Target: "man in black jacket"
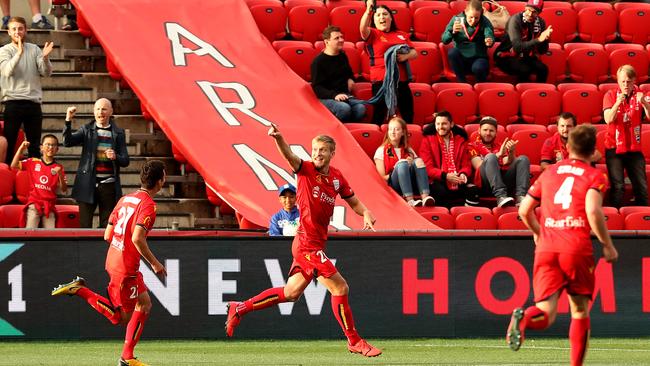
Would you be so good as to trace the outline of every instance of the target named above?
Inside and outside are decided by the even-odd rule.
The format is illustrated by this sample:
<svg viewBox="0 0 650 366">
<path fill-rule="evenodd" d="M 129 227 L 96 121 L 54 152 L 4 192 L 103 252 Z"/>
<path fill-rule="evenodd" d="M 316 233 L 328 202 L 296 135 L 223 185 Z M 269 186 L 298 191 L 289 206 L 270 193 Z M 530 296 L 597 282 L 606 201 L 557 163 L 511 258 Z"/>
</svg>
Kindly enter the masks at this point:
<svg viewBox="0 0 650 366">
<path fill-rule="evenodd" d="M 542 61 L 538 59 L 537 55 L 547 53 L 549 46 L 549 39 L 552 32 L 552 26 L 546 27 L 545 21 L 539 16 L 543 8 L 543 0 L 528 0 L 524 11 L 510 17 L 506 25 L 506 32 L 502 41 L 495 51 L 494 55 L 496 66 L 506 73 L 517 77 L 517 82 L 528 82 L 531 75 L 535 75 L 537 83 L 545 83 L 548 76 L 548 68 Z"/>
<path fill-rule="evenodd" d="M 106 227 L 109 216 L 122 194 L 120 179 L 120 167 L 125 167 L 129 165 L 129 161 L 124 130 L 118 127 L 111 118 L 113 111 L 111 102 L 107 99 L 101 98 L 96 101 L 94 108 L 95 120 L 90 122 L 73 132 L 71 127 L 72 121 L 76 113 L 76 107 L 72 106 L 67 109 L 65 125 L 63 132 L 63 143 L 65 147 L 82 146 L 82 152 L 71 196 L 77 200 L 80 210 L 80 225 L 83 229 L 92 227 L 93 215 L 98 205 L 100 220 L 99 227 Z"/>
</svg>

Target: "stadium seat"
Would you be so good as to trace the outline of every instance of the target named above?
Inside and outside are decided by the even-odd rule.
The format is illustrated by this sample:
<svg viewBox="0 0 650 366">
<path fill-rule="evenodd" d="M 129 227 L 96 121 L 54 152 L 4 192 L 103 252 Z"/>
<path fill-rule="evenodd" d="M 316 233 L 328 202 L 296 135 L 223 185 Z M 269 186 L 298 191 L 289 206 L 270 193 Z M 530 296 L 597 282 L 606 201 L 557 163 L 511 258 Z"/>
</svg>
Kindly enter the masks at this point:
<svg viewBox="0 0 650 366">
<path fill-rule="evenodd" d="M 439 49 L 443 67 L 443 74 L 444 78 L 448 80 L 453 82 L 457 81 L 456 75 L 452 69 L 449 63 L 448 57 L 448 53 L 449 49 L 454 48 L 453 43 L 446 44 L 446 45 L 441 42 L 438 45 L 438 49 Z M 469 74 L 466 76 L 469 77 L 473 75 Z"/>
<path fill-rule="evenodd" d="M 579 2 L 574 2 L 573 5 L 574 11 L 575 9 L 577 13 L 583 9 L 589 8 L 600 9 L 610 10 L 613 9 L 612 5 L 608 3 L 604 2 L 591 2 L 581 1 Z"/>
<path fill-rule="evenodd" d="M 441 40 L 441 36 L 450 20 L 455 15 L 445 2 L 440 2 L 432 1 L 430 5 L 419 8 L 413 14 L 413 22 L 414 36 L 416 40 L 430 42 L 439 43 Z"/>
<path fill-rule="evenodd" d="M 541 90 L 530 89 L 521 93 L 520 102 L 521 115 L 523 120 L 527 123 L 532 123 L 544 125 L 555 123 L 557 121 L 557 117 L 561 112 L 562 94 L 556 90 Z"/>
<path fill-rule="evenodd" d="M 408 1 L 408 6 L 411 11 L 412 15 L 412 19 L 413 18 L 415 11 L 419 9 L 420 8 L 430 6 L 445 8 L 449 8 L 451 4 L 446 2 L 441 1 L 423 0 L 413 0 L 409 2 Z"/>
<path fill-rule="evenodd" d="M 360 65 L 361 69 L 360 74 L 360 79 L 366 81 L 370 80 L 370 63 L 368 54 L 365 46 L 365 42 L 360 41 L 355 44 L 358 51 L 360 55 Z"/>
<path fill-rule="evenodd" d="M 20 219 L 24 205 L 15 205 L 4 205 L 0 206 L 0 227 L 5 228 L 19 228 L 20 224 Z"/>
<path fill-rule="evenodd" d="M 519 216 L 518 212 L 509 212 L 502 214 L 498 217 L 497 222 L 497 228 L 500 230 L 527 230 L 527 228 Z"/>
<path fill-rule="evenodd" d="M 454 14 L 457 14 L 464 11 L 466 9 L 468 1 L 464 0 L 453 0 L 449 2 L 449 6 L 452 10 Z"/>
<path fill-rule="evenodd" d="M 602 44 L 613 41 L 616 37 L 618 17 L 616 12 L 611 7 L 610 9 L 604 8 L 595 8 L 586 8 L 578 11 L 578 32 L 580 39 L 586 42 L 600 43 Z"/>
<path fill-rule="evenodd" d="M 349 131 L 351 134 L 367 155 L 372 159 L 376 150 L 381 144 L 383 140 L 384 134 L 380 131 L 373 129 L 357 129 Z"/>
<path fill-rule="evenodd" d="M 506 7 L 508 11 L 511 16 L 517 13 L 524 11 L 525 5 L 527 5 L 523 2 L 519 1 L 499 1 L 498 3 L 501 5 Z"/>
<path fill-rule="evenodd" d="M 505 126 L 518 120 L 519 106 L 519 101 L 520 97 L 517 91 L 506 88 L 502 89 L 490 89 L 480 92 L 478 99 L 478 104 L 480 117 L 491 116 L 497 120 L 498 124 Z"/>
<path fill-rule="evenodd" d="M 646 131 L 642 131 L 641 140 L 642 147 L 642 151 L 644 155 L 646 163 L 650 163 L 650 140 L 650 130 L 644 130 Z"/>
<path fill-rule="evenodd" d="M 620 49 L 629 49 L 641 51 L 645 51 L 645 50 L 644 46 L 640 44 L 630 43 L 610 43 L 603 45 L 604 48 L 607 53 L 610 54 L 614 51 Z"/>
<path fill-rule="evenodd" d="M 343 51 L 348 58 L 349 63 L 354 75 L 355 79 L 359 77 L 361 73 L 361 52 L 356 46 L 354 42 L 344 42 Z M 324 41 L 315 41 L 314 46 L 315 50 L 320 53 L 325 47 Z"/>
<path fill-rule="evenodd" d="M 632 48 L 620 49 L 611 52 L 609 56 L 610 73 L 614 79 L 618 68 L 623 65 L 632 65 L 636 72 L 636 83 L 642 83 L 648 80 L 648 70 L 650 66 L 650 61 L 648 55 L 645 50 L 636 50 Z M 650 25 L 650 19 L 649 17 L 647 25 Z"/>
<path fill-rule="evenodd" d="M 379 5 L 387 5 L 391 10 L 392 15 L 397 29 L 405 32 L 410 33 L 411 28 L 412 24 L 412 15 L 411 11 L 408 7 L 406 2 L 393 0 L 387 0 L 381 1 L 381 0 L 376 3 Z"/>
<path fill-rule="evenodd" d="M 314 58 L 318 55 L 318 51 L 316 51 L 311 43 L 303 41 L 295 41 L 290 44 L 285 44 L 278 49 L 277 53 L 296 74 L 307 81 L 311 81 L 311 64 Z"/>
<path fill-rule="evenodd" d="M 639 8 L 632 8 L 621 11 L 618 20 L 618 28 L 620 36 L 624 41 L 630 43 L 645 44 L 650 43 L 650 27 L 647 25 L 650 24 L 650 6 L 643 9 Z"/>
<path fill-rule="evenodd" d="M 650 93 L 650 84 L 643 84 L 641 85 L 640 86 L 640 91 L 644 92 L 645 93 Z"/>
<path fill-rule="evenodd" d="M 593 48 L 579 48 L 568 51 L 567 62 L 569 77 L 573 80 L 577 82 L 591 83 L 595 84 L 603 82 L 609 78 L 609 65 L 608 56 L 603 47 L 599 45 Z"/>
<path fill-rule="evenodd" d="M 473 85 L 473 89 L 477 92 L 476 93 L 480 95 L 480 93 L 486 90 L 492 89 L 503 90 L 515 90 L 515 86 L 514 85 L 510 83 L 494 82 L 484 82 L 480 83 L 477 83 Z"/>
<path fill-rule="evenodd" d="M 545 83 L 531 83 L 528 82 L 524 83 L 516 83 L 515 88 L 520 94 L 528 90 L 557 90 L 557 88 L 555 84 Z"/>
<path fill-rule="evenodd" d="M 361 37 L 359 29 L 360 20 L 365 10 L 365 5 L 361 2 L 357 3 L 359 4 L 338 6 L 330 10 L 329 24 L 334 24 L 341 28 L 341 30 L 344 35 L 346 40 L 352 42 L 356 42 L 361 41 Z"/>
<path fill-rule="evenodd" d="M 494 217 L 498 219 L 502 214 L 513 212 L 518 212 L 518 207 L 514 206 L 505 206 L 503 207 L 495 207 L 491 210 L 494 216 Z"/>
<path fill-rule="evenodd" d="M 444 90 L 458 90 L 456 89 L 472 91 L 474 90 L 472 85 L 468 83 L 446 82 L 441 82 L 433 84 L 432 85 L 432 90 L 437 94 L 438 94 Z"/>
<path fill-rule="evenodd" d="M 375 129 L 379 131 L 380 127 L 378 125 L 370 123 L 369 123 L 349 122 L 351 123 L 344 123 L 344 125 L 348 130 L 363 129 Z"/>
<path fill-rule="evenodd" d="M 413 42 L 414 47 L 418 53 L 418 57 L 409 61 L 414 82 L 419 83 L 425 83 L 430 84 L 437 81 L 441 78 L 443 71 L 443 66 L 441 60 L 440 52 L 437 45 L 435 43 L 425 42 Z"/>
<path fill-rule="evenodd" d="M 358 6 L 359 4 L 363 5 L 359 0 L 326 0 L 325 3 L 326 7 L 331 11 L 333 9 L 337 7 L 344 6 Z M 365 9 L 365 5 L 364 4 L 364 9 Z"/>
<path fill-rule="evenodd" d="M 412 123 L 419 125 L 423 125 L 433 121 L 433 114 L 435 111 L 436 96 L 429 84 L 417 83 L 412 83 L 409 85 L 413 98 L 414 115 Z M 406 121 L 410 123 L 412 121 Z"/>
<path fill-rule="evenodd" d="M 497 67 L 494 58 L 494 54 L 496 50 L 499 46 L 501 42 L 495 42 L 493 46 L 488 49 L 488 57 L 490 68 L 490 74 L 489 79 L 495 82 L 505 82 L 513 84 L 516 82 L 516 78 L 514 76 L 507 74 Z M 496 34 L 495 37 L 499 37 Z"/>
<path fill-rule="evenodd" d="M 544 141 L 551 135 L 545 131 L 524 131 L 513 132 L 512 137 L 513 140 L 517 140 L 516 151 L 517 155 L 526 155 L 529 159 L 531 164 L 540 164 L 541 150 Z"/>
<path fill-rule="evenodd" d="M 0 205 L 6 204 L 6 203 L 10 202 L 13 198 L 14 189 L 15 185 L 15 172 L 9 169 L 4 168 L 0 170 Z"/>
<path fill-rule="evenodd" d="M 22 203 L 26 203 L 28 199 L 32 186 L 31 178 L 29 172 L 25 170 L 15 172 L 15 191 L 17 200 Z"/>
<path fill-rule="evenodd" d="M 310 5 L 299 5 L 294 7 L 288 11 L 288 26 L 291 37 L 297 40 L 301 40 L 310 42 L 314 42 L 322 39 L 322 31 L 328 26 L 329 18 L 329 10 L 320 2 L 320 6 Z"/>
<path fill-rule="evenodd" d="M 284 6 L 287 10 L 290 14 L 290 12 L 294 7 L 299 6 L 315 6 L 317 7 L 324 6 L 324 4 L 322 0 L 285 0 L 284 2 Z M 329 8 L 328 11 L 329 13 Z"/>
<path fill-rule="evenodd" d="M 407 130 L 408 140 L 410 145 L 417 153 L 421 142 L 423 137 L 422 131 L 422 127 L 420 125 L 412 124 L 407 124 Z M 380 125 L 380 130 L 383 136 L 386 134 L 388 127 L 388 123 Z"/>
<path fill-rule="evenodd" d="M 578 124 L 583 123 L 599 123 L 602 119 L 602 105 L 603 95 L 598 91 L 573 89 L 563 93 L 562 99 L 563 111 L 572 113 L 576 116 Z"/>
<path fill-rule="evenodd" d="M 453 89 L 446 89 L 437 93 L 436 110 L 446 110 L 450 112 L 455 123 L 462 126 L 467 123 L 470 123 L 476 120 L 477 99 L 477 96 L 473 90 Z"/>
<path fill-rule="evenodd" d="M 561 44 L 574 41 L 577 35 L 577 13 L 571 8 L 554 8 L 548 9 L 547 3 L 546 1 L 543 17 L 547 25 L 552 25 L 553 31 L 551 35 L 550 42 Z"/>
<path fill-rule="evenodd" d="M 357 99 L 364 100 L 369 100 L 372 96 L 372 87 L 371 83 L 367 82 L 358 82 L 354 84 L 352 89 L 352 93 Z M 373 115 L 374 106 L 370 104 L 366 104 L 366 115 L 361 122 L 366 123 L 370 123 Z"/>
<path fill-rule="evenodd" d="M 56 205 L 57 215 L 56 228 L 80 228 L 79 208 L 77 205 Z"/>
<path fill-rule="evenodd" d="M 617 2 L 613 4 L 614 10 L 616 10 L 620 14 L 623 10 L 630 9 L 637 9 L 650 10 L 650 4 L 648 3 L 632 2 Z"/>
<path fill-rule="evenodd" d="M 546 10 L 551 9 L 555 9 L 559 8 L 562 9 L 573 9 L 572 4 L 568 2 L 562 1 L 545 1 L 544 4 L 544 9 Z M 549 24 L 548 21 L 547 24 Z"/>
<path fill-rule="evenodd" d="M 542 173 L 541 166 L 536 164 L 531 164 L 530 167 L 530 172 L 529 176 L 530 180 L 530 184 L 532 185 L 540 175 Z"/>
<path fill-rule="evenodd" d="M 597 86 L 597 87 L 600 92 L 604 95 L 607 91 L 612 89 L 616 89 L 618 88 L 618 84 L 616 83 L 602 83 Z"/>
<path fill-rule="evenodd" d="M 567 79 L 566 72 L 566 52 L 563 50 L 561 45 L 556 43 L 550 43 L 549 48 L 546 53 L 540 56 L 541 61 L 548 66 L 549 72 L 547 80 L 547 83 L 557 84 Z"/>
<path fill-rule="evenodd" d="M 547 132 L 547 128 L 545 125 L 537 124 L 511 124 L 507 126 L 506 127 L 506 131 L 510 137 L 511 136 L 516 132 L 521 131 L 543 132 Z"/>
<path fill-rule="evenodd" d="M 606 129 L 601 131 L 598 131 L 596 137 L 596 150 L 597 150 L 601 153 L 602 157 L 600 161 L 597 163 L 603 163 L 604 165 L 605 159 L 605 141 L 607 133 Z M 605 173 L 607 171 L 606 167 L 605 169 Z"/>
<path fill-rule="evenodd" d="M 286 10 L 282 4 L 276 5 L 269 3 L 264 3 L 266 4 L 252 5 L 250 8 L 251 13 L 261 33 L 271 42 L 275 40 L 281 39 L 286 36 L 286 32 L 287 14 Z"/>
<path fill-rule="evenodd" d="M 559 92 L 563 94 L 564 93 L 570 90 L 580 90 L 597 91 L 599 87 L 595 84 L 589 83 L 562 83 L 557 85 L 557 88 Z"/>
<path fill-rule="evenodd" d="M 451 207 L 450 211 L 451 215 L 455 218 L 461 214 L 466 213 L 492 214 L 491 213 L 492 211 L 488 208 L 487 207 L 465 206 L 454 206 L 456 207 Z"/>
<path fill-rule="evenodd" d="M 497 230 L 497 223 L 495 218 L 491 212 L 487 213 L 470 212 L 466 212 L 458 215 L 455 221 L 455 229 L 460 230 Z"/>
<path fill-rule="evenodd" d="M 455 220 L 448 212 L 443 206 L 444 211 L 439 209 L 442 207 L 422 207 L 415 210 L 423 217 L 435 225 L 436 225 L 442 229 L 449 230 L 453 230 L 455 227 Z"/>
<path fill-rule="evenodd" d="M 608 230 L 624 230 L 624 217 L 618 211 L 615 207 L 610 207 L 604 206 L 606 207 L 602 207 L 604 216 L 605 217 L 606 225 Z"/>
<path fill-rule="evenodd" d="M 620 208 L 619 209 L 619 213 L 625 217 L 631 214 L 636 213 L 642 213 L 650 215 L 650 207 L 646 206 L 624 206 Z"/>
<path fill-rule="evenodd" d="M 642 212 L 637 212 L 626 215 L 624 220 L 625 224 L 625 230 L 650 230 L 650 213 Z"/>
</svg>

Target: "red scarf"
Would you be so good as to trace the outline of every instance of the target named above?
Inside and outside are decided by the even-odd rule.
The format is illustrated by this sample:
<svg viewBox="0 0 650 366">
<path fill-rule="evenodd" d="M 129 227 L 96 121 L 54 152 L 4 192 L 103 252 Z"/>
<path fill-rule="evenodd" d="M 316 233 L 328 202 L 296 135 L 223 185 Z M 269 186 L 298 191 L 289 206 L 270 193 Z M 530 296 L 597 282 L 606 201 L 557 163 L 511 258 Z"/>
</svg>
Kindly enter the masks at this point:
<svg viewBox="0 0 650 366">
<path fill-rule="evenodd" d="M 384 165 L 386 174 L 390 175 L 392 172 L 396 164 L 401 158 L 401 156 L 411 156 L 411 152 L 405 147 L 400 148 L 400 155 L 398 156 L 397 152 L 391 143 L 387 143 L 384 147 L 384 153 L 383 151 L 384 161 Z"/>
<path fill-rule="evenodd" d="M 442 149 L 442 163 L 441 169 L 449 174 L 449 173 L 456 174 L 457 170 L 454 159 L 455 152 L 454 141 L 454 135 L 450 130 L 449 135 L 449 142 L 448 147 L 443 136 L 437 135 L 440 145 Z M 447 187 L 451 190 L 458 190 L 458 184 L 447 181 Z"/>
<path fill-rule="evenodd" d="M 641 119 L 639 115 L 641 107 L 636 97 L 638 91 L 635 85 L 632 93 L 619 107 L 617 111 L 617 117 L 615 135 L 616 149 L 616 153 L 620 154 L 628 152 L 641 151 Z M 616 93 L 617 99 L 621 92 L 620 87 Z"/>
</svg>

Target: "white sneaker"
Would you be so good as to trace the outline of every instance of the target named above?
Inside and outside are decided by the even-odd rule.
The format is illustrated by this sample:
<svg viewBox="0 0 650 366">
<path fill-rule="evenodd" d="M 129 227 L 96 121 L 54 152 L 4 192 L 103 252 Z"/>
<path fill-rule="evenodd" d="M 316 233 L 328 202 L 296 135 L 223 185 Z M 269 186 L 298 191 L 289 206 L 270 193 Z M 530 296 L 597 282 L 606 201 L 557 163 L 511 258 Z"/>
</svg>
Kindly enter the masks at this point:
<svg viewBox="0 0 650 366">
<path fill-rule="evenodd" d="M 435 206 L 435 200 L 433 197 L 429 196 L 427 196 L 422 202 L 423 206 L 427 207 L 431 207 Z"/>
<path fill-rule="evenodd" d="M 496 204 L 497 202 L 497 207 L 501 207 L 505 206 L 514 205 L 514 199 L 511 197 L 506 196 L 504 197 L 497 197 L 497 199 Z"/>
<path fill-rule="evenodd" d="M 422 201 L 420 200 L 414 200 L 412 199 L 408 201 L 409 206 L 414 207 L 418 207 L 422 206 Z"/>
</svg>

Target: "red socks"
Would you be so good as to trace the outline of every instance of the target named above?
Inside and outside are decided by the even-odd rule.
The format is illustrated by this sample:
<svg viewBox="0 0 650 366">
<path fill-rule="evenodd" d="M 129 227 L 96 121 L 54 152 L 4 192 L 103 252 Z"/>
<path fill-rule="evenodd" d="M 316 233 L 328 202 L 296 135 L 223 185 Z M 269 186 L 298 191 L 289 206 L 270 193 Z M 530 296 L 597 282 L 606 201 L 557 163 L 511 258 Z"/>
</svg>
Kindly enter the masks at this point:
<svg viewBox="0 0 650 366">
<path fill-rule="evenodd" d="M 76 293 L 76 295 L 86 300 L 90 306 L 94 308 L 98 312 L 107 318 L 111 323 L 115 325 L 119 323 L 121 319 L 121 313 L 113 308 L 110 301 L 104 297 L 95 293 L 88 288 L 82 287 Z"/>
<path fill-rule="evenodd" d="M 584 359 L 588 343 L 590 332 L 590 318 L 584 318 L 580 319 L 572 318 L 571 321 L 569 333 L 571 366 L 579 366 L 583 364 Z"/>
<path fill-rule="evenodd" d="M 348 303 L 348 295 L 337 296 L 331 295 L 331 301 L 332 309 L 336 318 L 340 325 L 345 335 L 348 339 L 348 343 L 351 345 L 357 344 L 361 339 L 356 330 L 352 314 L 351 309 Z"/>
<path fill-rule="evenodd" d="M 125 342 L 123 349 L 122 355 L 122 359 L 126 360 L 134 358 L 133 351 L 139 340 L 145 323 L 148 316 L 148 314 L 137 310 L 134 311 L 126 329 Z"/>
<path fill-rule="evenodd" d="M 525 310 L 524 315 L 524 320 L 525 328 L 528 329 L 541 330 L 546 329 L 549 325 L 549 319 L 548 314 L 535 306 L 530 306 Z"/>
<path fill-rule="evenodd" d="M 249 312 L 264 309 L 277 304 L 280 303 L 286 302 L 286 300 L 283 287 L 277 287 L 275 288 L 271 288 L 264 291 L 248 300 L 244 301 L 245 302 L 239 304 L 237 308 L 237 313 L 242 316 Z"/>
</svg>

